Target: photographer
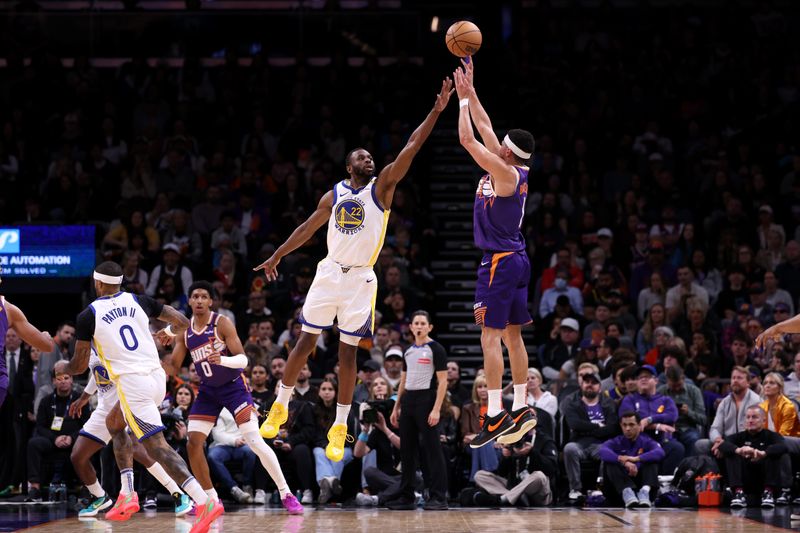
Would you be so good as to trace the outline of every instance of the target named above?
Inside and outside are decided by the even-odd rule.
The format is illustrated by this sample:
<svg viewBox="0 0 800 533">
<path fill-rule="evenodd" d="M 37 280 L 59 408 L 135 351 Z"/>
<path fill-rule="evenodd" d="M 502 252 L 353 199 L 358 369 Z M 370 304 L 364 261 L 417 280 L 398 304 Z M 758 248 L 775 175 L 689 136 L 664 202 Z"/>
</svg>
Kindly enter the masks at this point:
<svg viewBox="0 0 800 533">
<path fill-rule="evenodd" d="M 353 453 L 354 458 L 362 458 L 375 450 L 376 466 L 364 466 L 363 474 L 370 493 L 359 493 L 356 497 L 356 504 L 361 505 L 377 505 L 380 501 L 385 501 L 397 495 L 400 487 L 400 473 L 395 469 L 401 444 L 401 438 L 396 434 L 397 428 L 387 422 L 391 412 L 393 402 L 389 399 L 393 393 L 390 385 L 385 378 L 377 375 L 372 382 L 369 393 L 369 400 L 362 405 L 360 421 L 362 430 L 355 443 Z"/>
<path fill-rule="evenodd" d="M 552 501 L 551 479 L 555 479 L 558 468 L 557 462 L 558 452 L 554 441 L 545 433 L 538 433 L 535 429 L 530 432 L 530 437 L 526 437 L 512 445 L 504 445 L 502 449 L 502 459 L 496 473 L 481 470 L 476 473 L 475 479 L 477 487 L 488 493 L 488 497 L 477 493 L 475 501 L 478 505 L 494 506 L 499 505 L 548 506 Z"/>
<path fill-rule="evenodd" d="M 418 452 L 424 450 L 423 469 L 426 474 L 426 484 L 430 494 L 424 506 L 426 510 L 446 510 L 447 475 L 444 457 L 437 427 L 440 417 L 441 406 L 447 391 L 447 356 L 444 348 L 429 336 L 433 328 L 427 311 L 415 311 L 411 318 L 411 329 L 416 341 L 404 354 L 397 401 L 391 414 L 391 424 L 400 428 L 400 439 L 406 444 L 401 449 L 402 471 L 401 493 L 397 500 L 387 502 L 387 507 L 394 510 L 412 510 L 416 508 L 414 489 Z"/>
</svg>

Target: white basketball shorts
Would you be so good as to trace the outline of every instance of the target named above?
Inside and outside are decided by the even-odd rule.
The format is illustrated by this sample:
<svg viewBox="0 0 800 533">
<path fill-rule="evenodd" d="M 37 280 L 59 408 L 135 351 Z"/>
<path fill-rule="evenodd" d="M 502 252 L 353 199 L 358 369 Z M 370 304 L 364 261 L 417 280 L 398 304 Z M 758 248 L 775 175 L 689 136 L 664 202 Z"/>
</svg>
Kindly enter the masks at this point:
<svg viewBox="0 0 800 533">
<path fill-rule="evenodd" d="M 356 338 L 369 337 L 373 334 L 378 281 L 372 267 L 343 268 L 331 259 L 326 258 L 318 264 L 316 274 L 304 304 L 300 318 L 304 331 L 317 334 L 333 326 L 334 319 L 338 319 L 338 327 L 341 333 Z"/>
<path fill-rule="evenodd" d="M 159 407 L 166 393 L 166 375 L 163 369 L 157 369 L 148 374 L 123 374 L 118 377 L 116 385 L 121 408 L 127 424 L 134 436 L 141 441 L 165 429 L 161 421 Z"/>
</svg>

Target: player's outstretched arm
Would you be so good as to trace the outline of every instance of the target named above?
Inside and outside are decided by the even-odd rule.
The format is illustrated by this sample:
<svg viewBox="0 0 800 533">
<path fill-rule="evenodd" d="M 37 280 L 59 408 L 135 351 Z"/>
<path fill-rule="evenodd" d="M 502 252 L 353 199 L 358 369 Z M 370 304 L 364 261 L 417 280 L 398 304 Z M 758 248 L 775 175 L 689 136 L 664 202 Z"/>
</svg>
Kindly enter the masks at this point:
<svg viewBox="0 0 800 533">
<path fill-rule="evenodd" d="M 314 234 L 318 230 L 328 221 L 333 207 L 333 191 L 328 191 L 320 200 L 317 208 L 305 222 L 299 226 L 279 248 L 275 251 L 271 257 L 253 269 L 255 271 L 263 269 L 266 277 L 268 281 L 273 281 L 278 278 L 277 267 L 281 259 L 298 248 L 309 240 Z"/>
<path fill-rule="evenodd" d="M 56 375 L 65 374 L 74 375 L 84 373 L 88 367 L 91 350 L 91 342 L 84 340 L 76 340 L 75 349 L 73 357 L 69 361 L 61 360 L 56 362 L 54 369 Z"/>
<path fill-rule="evenodd" d="M 460 103 L 458 124 L 459 140 L 478 165 L 485 171 L 491 174 L 495 181 L 495 188 L 499 196 L 505 196 L 511 194 L 517 183 L 517 175 L 515 170 L 498 155 L 490 151 L 477 140 L 475 136 L 468 106 Z M 454 73 L 455 86 L 460 101 L 468 97 L 470 86 L 462 69 L 458 67 Z"/>
<path fill-rule="evenodd" d="M 437 96 L 433 108 L 422 122 L 414 131 L 409 138 L 405 146 L 400 152 L 395 160 L 384 168 L 381 172 L 377 184 L 376 193 L 383 207 L 387 209 L 391 207 L 394 191 L 399 182 L 406 174 L 414 158 L 430 134 L 441 113 L 446 107 L 453 90 L 453 81 L 448 77 L 443 80 L 441 89 Z"/>
<path fill-rule="evenodd" d="M 23 341 L 43 352 L 49 352 L 53 350 L 54 346 L 52 338 L 49 333 L 40 331 L 36 327 L 29 323 L 23 312 L 16 306 L 6 300 L 5 301 L 9 322 L 9 327 L 13 328 Z"/>
<path fill-rule="evenodd" d="M 761 350 L 765 349 L 769 340 L 777 341 L 785 334 L 800 333 L 800 313 L 798 315 L 772 326 L 760 334 L 755 341 L 755 348 Z"/>
<path fill-rule="evenodd" d="M 493 153 L 497 153 L 501 146 L 499 141 L 494 131 L 490 118 L 481 103 L 477 95 L 474 85 L 474 59 L 471 57 L 469 63 L 462 58 L 462 62 L 467 81 L 470 87 L 468 94 L 470 115 L 487 149 Z"/>
</svg>

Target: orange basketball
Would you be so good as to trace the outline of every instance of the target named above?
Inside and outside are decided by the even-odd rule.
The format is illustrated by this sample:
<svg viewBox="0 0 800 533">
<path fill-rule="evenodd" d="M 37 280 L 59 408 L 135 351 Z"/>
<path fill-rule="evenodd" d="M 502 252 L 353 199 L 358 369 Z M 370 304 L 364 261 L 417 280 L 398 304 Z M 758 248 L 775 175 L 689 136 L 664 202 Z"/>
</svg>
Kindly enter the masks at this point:
<svg viewBox="0 0 800 533">
<path fill-rule="evenodd" d="M 479 50 L 482 42 L 482 35 L 480 29 L 473 23 L 469 21 L 458 21 L 451 25 L 446 34 L 446 44 L 450 52 L 459 57 L 473 56 Z"/>
</svg>

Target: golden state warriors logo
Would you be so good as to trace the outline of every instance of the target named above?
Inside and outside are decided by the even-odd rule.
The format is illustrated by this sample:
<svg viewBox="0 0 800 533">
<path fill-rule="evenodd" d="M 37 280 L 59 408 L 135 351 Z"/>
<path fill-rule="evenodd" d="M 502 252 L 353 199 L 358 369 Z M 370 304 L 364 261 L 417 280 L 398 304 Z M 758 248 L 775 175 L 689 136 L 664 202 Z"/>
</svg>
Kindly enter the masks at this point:
<svg viewBox="0 0 800 533">
<path fill-rule="evenodd" d="M 105 392 L 111 387 L 112 383 L 105 367 L 101 365 L 96 365 L 93 369 L 95 380 L 97 386 L 101 391 Z"/>
<path fill-rule="evenodd" d="M 354 235 L 363 229 L 365 214 L 364 204 L 358 197 L 345 200 L 335 206 L 335 214 L 334 219 L 336 224 L 336 228 L 342 233 L 348 235 Z"/>
</svg>

